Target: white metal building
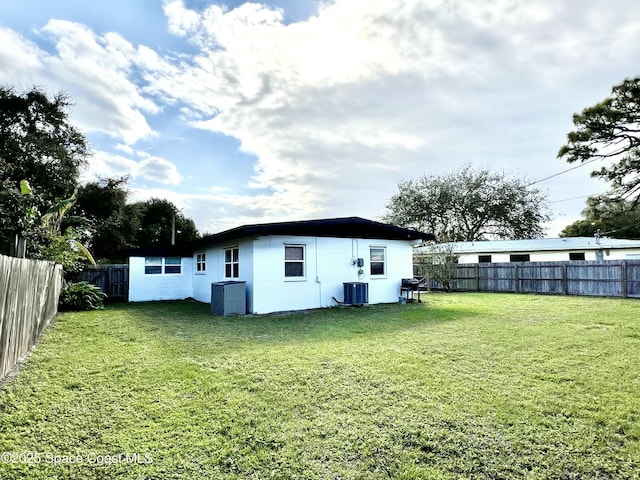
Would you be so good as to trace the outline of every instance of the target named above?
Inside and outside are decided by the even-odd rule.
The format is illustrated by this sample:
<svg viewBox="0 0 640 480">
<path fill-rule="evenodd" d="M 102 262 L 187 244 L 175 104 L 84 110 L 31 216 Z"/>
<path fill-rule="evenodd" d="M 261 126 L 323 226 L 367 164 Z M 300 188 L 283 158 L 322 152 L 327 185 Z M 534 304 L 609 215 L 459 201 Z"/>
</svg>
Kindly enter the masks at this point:
<svg viewBox="0 0 640 480">
<path fill-rule="evenodd" d="M 140 301 L 182 299 L 191 297 L 203 302 L 211 302 L 211 283 L 226 281 L 246 281 L 247 313 L 264 313 L 334 306 L 344 298 L 344 282 L 368 283 L 368 303 L 388 303 L 398 301 L 402 278 L 412 278 L 413 246 L 421 241 L 433 239 L 432 235 L 356 217 L 330 219 L 251 225 L 243 226 L 199 239 L 186 251 L 181 252 L 171 248 L 138 250 L 131 255 L 129 261 L 129 301 Z"/>
<path fill-rule="evenodd" d="M 475 263 L 530 262 L 563 261 L 599 261 L 629 259 L 640 259 L 640 240 L 587 237 L 567 237 L 565 238 L 552 238 L 517 240 L 478 241 L 472 242 L 455 242 L 448 244 L 443 244 L 451 247 L 453 253 L 459 256 L 458 263 L 462 264 Z M 427 246 L 417 248 L 417 253 L 428 254 L 429 250 Z"/>
</svg>

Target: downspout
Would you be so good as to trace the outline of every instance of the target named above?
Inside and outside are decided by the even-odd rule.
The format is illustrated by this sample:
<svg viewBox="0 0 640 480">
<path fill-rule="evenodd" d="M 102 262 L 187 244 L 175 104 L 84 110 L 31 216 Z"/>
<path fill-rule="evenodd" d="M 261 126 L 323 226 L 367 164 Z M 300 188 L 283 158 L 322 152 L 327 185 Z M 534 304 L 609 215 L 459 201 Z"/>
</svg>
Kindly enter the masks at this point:
<svg viewBox="0 0 640 480">
<path fill-rule="evenodd" d="M 323 307 L 322 302 L 322 283 L 319 277 L 318 266 L 319 265 L 318 258 L 318 237 L 315 237 L 315 263 L 316 281 L 317 285 L 318 283 L 319 295 L 319 307 L 321 308 Z"/>
</svg>

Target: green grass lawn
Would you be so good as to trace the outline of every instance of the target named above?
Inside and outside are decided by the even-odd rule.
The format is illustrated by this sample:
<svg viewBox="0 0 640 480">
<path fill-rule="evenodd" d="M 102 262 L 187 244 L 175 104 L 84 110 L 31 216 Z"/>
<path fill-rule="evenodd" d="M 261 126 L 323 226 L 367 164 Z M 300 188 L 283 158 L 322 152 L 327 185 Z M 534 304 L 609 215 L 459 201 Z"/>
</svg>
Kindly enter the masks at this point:
<svg viewBox="0 0 640 480">
<path fill-rule="evenodd" d="M 191 302 L 114 305 L 103 311 L 60 315 L 17 377 L 0 389 L 0 479 L 206 479 L 215 478 L 386 479 L 457 478 L 500 479 L 535 478 L 564 479 L 640 478 L 640 301 L 632 300 L 490 294 L 424 294 L 425 304 L 373 306 L 272 315 L 226 318 L 210 316 L 207 305 Z"/>
</svg>

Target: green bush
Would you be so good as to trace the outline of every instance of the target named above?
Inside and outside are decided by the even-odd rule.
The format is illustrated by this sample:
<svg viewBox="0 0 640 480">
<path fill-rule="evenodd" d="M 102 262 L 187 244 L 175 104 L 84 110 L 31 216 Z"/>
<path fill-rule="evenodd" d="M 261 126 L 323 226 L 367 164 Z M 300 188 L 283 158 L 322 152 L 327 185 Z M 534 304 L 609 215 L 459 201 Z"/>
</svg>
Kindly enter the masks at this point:
<svg viewBox="0 0 640 480">
<path fill-rule="evenodd" d="M 107 296 L 99 287 L 84 281 L 74 283 L 72 282 L 65 285 L 61 293 L 59 303 L 59 310 L 64 311 L 81 311 L 103 309 L 104 307 L 103 303 Z"/>
</svg>

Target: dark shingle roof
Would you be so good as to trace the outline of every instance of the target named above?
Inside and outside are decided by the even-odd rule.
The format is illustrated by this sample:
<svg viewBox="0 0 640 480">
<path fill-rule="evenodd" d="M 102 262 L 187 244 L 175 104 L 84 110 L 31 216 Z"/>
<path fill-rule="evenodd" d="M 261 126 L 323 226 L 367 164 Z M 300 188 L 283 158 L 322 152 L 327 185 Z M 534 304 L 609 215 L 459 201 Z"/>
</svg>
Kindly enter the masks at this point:
<svg viewBox="0 0 640 480">
<path fill-rule="evenodd" d="M 191 256 L 193 251 L 208 246 L 248 237 L 255 237 L 273 235 L 351 238 L 402 240 L 418 240 L 423 241 L 434 240 L 435 236 L 409 229 L 356 217 L 337 218 L 245 225 L 197 239 L 188 245 L 174 246 L 169 245 L 134 249 L 129 252 L 129 256 Z"/>
<path fill-rule="evenodd" d="M 276 235 L 307 236 L 349 238 L 404 240 L 433 240 L 435 236 L 408 229 L 357 217 L 337 218 L 260 224 L 246 225 L 204 237 L 195 241 L 194 246 L 201 247 L 205 245 L 214 244 L 245 237 Z"/>
</svg>

